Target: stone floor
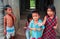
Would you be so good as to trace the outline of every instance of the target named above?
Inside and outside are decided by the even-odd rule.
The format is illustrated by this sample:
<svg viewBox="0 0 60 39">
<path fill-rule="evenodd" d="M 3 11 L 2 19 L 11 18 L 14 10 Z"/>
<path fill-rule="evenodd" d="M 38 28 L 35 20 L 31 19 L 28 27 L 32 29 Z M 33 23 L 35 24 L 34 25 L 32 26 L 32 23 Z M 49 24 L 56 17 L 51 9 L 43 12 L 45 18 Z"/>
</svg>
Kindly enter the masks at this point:
<svg viewBox="0 0 60 39">
<path fill-rule="evenodd" d="M 22 20 L 20 22 L 20 26 L 19 30 L 18 30 L 16 35 L 16 39 L 25 39 L 25 31 L 23 27 L 25 26 L 26 21 Z"/>
</svg>

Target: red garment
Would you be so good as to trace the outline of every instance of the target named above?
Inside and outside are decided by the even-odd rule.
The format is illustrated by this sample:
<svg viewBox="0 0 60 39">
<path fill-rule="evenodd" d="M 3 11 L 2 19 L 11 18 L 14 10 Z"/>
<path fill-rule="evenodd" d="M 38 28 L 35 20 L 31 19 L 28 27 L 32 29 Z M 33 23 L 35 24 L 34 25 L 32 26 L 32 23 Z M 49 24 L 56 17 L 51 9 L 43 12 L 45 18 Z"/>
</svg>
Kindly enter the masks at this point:
<svg viewBox="0 0 60 39">
<path fill-rule="evenodd" d="M 13 26 L 14 24 L 14 19 L 12 15 L 11 14 L 7 14 L 12 18 L 13 22 Z"/>
<path fill-rule="evenodd" d="M 26 22 L 26 26 L 24 27 L 28 27 L 24 30 L 30 29 L 28 28 L 29 24 L 30 23 Z"/>
<path fill-rule="evenodd" d="M 26 27 L 28 27 L 29 23 L 27 21 L 26 23 Z"/>
<path fill-rule="evenodd" d="M 39 38 L 37 39 L 41 39 L 43 38 Z M 34 39 L 36 38 L 31 38 Z"/>
<path fill-rule="evenodd" d="M 48 16 L 46 16 L 47 18 L 45 26 L 46 26 L 45 30 L 44 30 L 42 39 L 56 39 L 56 33 L 54 28 L 52 27 L 56 26 L 57 22 L 56 17 L 52 19 Z"/>
</svg>

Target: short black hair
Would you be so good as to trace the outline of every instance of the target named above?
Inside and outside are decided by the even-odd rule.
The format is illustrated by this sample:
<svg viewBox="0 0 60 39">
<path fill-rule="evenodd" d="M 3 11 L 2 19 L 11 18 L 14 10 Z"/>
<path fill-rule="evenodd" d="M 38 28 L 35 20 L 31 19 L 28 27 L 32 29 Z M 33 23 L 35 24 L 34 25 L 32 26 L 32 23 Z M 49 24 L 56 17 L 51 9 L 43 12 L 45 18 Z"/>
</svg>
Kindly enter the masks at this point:
<svg viewBox="0 0 60 39">
<path fill-rule="evenodd" d="M 32 11 L 32 13 L 39 13 L 37 12 L 39 11 L 36 10 Z"/>
<path fill-rule="evenodd" d="M 32 14 L 35 13 L 39 15 L 40 15 L 38 11 L 36 10 L 32 11 Z"/>
<path fill-rule="evenodd" d="M 5 10 L 9 9 L 7 8 L 12 8 L 10 5 L 6 5 L 3 7 L 2 14 L 5 15 Z"/>
<path fill-rule="evenodd" d="M 5 5 L 3 9 L 6 10 L 8 9 L 6 8 L 13 8 L 9 5 L 6 5 L 6 7 Z"/>
</svg>

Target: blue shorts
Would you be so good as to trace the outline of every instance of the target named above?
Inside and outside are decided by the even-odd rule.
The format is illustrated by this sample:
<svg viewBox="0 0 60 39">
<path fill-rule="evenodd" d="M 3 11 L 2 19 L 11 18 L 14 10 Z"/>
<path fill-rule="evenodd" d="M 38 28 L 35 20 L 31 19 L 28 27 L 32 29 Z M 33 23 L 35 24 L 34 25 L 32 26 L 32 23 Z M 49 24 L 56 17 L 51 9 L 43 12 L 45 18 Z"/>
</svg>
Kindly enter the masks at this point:
<svg viewBox="0 0 60 39">
<path fill-rule="evenodd" d="M 15 34 L 15 30 L 14 26 L 10 27 L 7 26 L 6 29 L 7 34 L 6 35 L 7 39 L 11 38 L 10 37 L 10 36 L 14 36 Z"/>
</svg>

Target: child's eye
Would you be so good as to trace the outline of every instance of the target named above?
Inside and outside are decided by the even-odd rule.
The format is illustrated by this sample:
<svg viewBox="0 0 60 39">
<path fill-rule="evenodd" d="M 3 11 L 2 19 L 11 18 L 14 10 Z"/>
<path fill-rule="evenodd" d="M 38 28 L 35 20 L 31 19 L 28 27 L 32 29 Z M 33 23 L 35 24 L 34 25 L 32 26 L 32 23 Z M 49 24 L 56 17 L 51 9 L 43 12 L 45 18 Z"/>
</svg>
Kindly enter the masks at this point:
<svg viewBox="0 0 60 39">
<path fill-rule="evenodd" d="M 11 11 L 11 9 L 8 10 Z"/>
<path fill-rule="evenodd" d="M 10 11 L 13 9 L 8 9 Z"/>
</svg>

